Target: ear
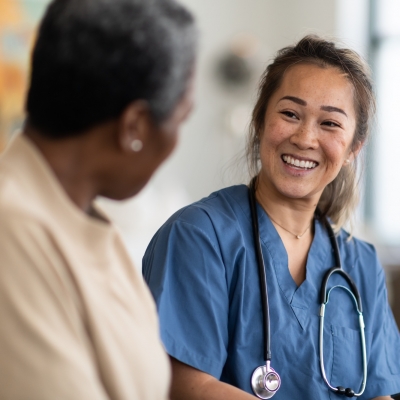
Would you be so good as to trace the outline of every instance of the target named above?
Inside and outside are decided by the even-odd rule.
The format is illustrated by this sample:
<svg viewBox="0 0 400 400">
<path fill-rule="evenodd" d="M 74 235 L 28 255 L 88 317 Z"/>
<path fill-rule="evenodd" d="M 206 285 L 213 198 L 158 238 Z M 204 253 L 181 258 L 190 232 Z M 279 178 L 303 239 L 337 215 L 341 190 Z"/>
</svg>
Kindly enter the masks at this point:
<svg viewBox="0 0 400 400">
<path fill-rule="evenodd" d="M 118 145 L 122 151 L 131 153 L 140 151 L 147 141 L 147 138 L 151 129 L 151 119 L 148 104 L 144 101 L 138 100 L 129 104 L 122 113 L 119 118 L 117 137 Z"/>
<path fill-rule="evenodd" d="M 364 143 L 360 141 L 357 141 L 357 142 L 353 147 L 344 163 L 344 166 L 351 164 L 357 157 L 360 152 L 362 148 Z"/>
</svg>

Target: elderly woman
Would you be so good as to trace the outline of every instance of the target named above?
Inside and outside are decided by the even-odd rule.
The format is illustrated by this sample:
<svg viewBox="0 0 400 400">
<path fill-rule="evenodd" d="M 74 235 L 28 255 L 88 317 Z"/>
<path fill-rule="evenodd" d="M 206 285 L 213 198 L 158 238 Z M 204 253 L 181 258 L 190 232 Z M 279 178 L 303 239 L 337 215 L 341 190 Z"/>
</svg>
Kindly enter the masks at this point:
<svg viewBox="0 0 400 400">
<path fill-rule="evenodd" d="M 174 148 L 180 126 L 192 108 L 192 83 L 197 35 L 192 16 L 174 0 L 55 0 L 49 7 L 41 24 L 33 53 L 31 82 L 27 100 L 27 121 L 23 132 L 14 139 L 0 160 L 0 398 L 10 400 L 24 399 L 41 400 L 151 400 L 169 398 L 170 366 L 160 340 L 155 304 L 141 277 L 132 264 L 115 228 L 93 202 L 98 195 L 114 199 L 125 199 L 138 193 L 148 181 L 155 170 Z"/>
<path fill-rule="evenodd" d="M 384 274 L 373 246 L 351 237 L 342 227 L 352 215 L 358 195 L 356 167 L 360 151 L 366 142 L 374 106 L 374 98 L 366 67 L 356 53 L 314 36 L 307 36 L 294 46 L 282 49 L 263 75 L 253 115 L 249 143 L 249 154 L 255 177 L 249 186 L 241 185 L 223 189 L 181 210 L 169 219 L 151 241 L 144 259 L 144 275 L 156 300 L 160 317 L 162 339 L 173 364 L 172 400 L 252 399 L 254 394 L 261 398 L 321 400 L 357 396 L 363 399 L 390 399 L 389 395 L 400 391 L 400 338 L 387 299 Z"/>
</svg>

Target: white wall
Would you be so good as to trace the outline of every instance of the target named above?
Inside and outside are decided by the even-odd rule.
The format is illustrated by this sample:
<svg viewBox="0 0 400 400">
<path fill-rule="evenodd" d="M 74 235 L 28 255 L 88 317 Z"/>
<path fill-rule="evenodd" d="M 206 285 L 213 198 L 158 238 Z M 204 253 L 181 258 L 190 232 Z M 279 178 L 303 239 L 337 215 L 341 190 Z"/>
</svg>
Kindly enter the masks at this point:
<svg viewBox="0 0 400 400">
<path fill-rule="evenodd" d="M 346 14 L 345 0 L 181 0 L 197 17 L 201 35 L 197 74 L 196 107 L 190 119 L 182 129 L 180 144 L 171 158 L 162 166 L 148 186 L 138 197 L 121 205 L 117 205 L 107 202 L 106 207 L 123 230 L 128 246 L 138 268 L 141 263 L 141 258 L 147 244 L 156 230 L 175 210 L 220 188 L 243 180 L 244 162 L 238 162 L 238 158 L 243 152 L 245 141 L 244 128 L 242 134 L 232 134 L 225 122 L 227 116 L 236 107 L 241 105 L 251 109 L 255 97 L 258 77 L 277 50 L 298 40 L 306 33 L 315 33 L 331 36 L 342 35 L 362 50 L 363 23 L 357 23 L 357 14 L 351 11 L 352 19 Z M 229 48 L 233 38 L 242 33 L 250 34 L 258 38 L 260 44 L 258 52 L 253 61 L 256 77 L 247 88 L 236 91 L 227 91 L 221 87 L 215 77 L 216 60 Z M 360 6 L 360 1 L 366 3 L 364 0 L 352 0 Z M 358 15 L 362 19 L 362 13 Z"/>
<path fill-rule="evenodd" d="M 306 32 L 315 32 L 333 35 L 335 26 L 335 1 L 308 0 L 310 1 L 288 0 L 182 0 L 197 16 L 201 33 L 200 55 L 198 65 L 196 109 L 187 125 L 183 128 L 180 146 L 158 175 L 164 179 L 173 176 L 181 182 L 188 193 L 191 200 L 195 200 L 229 183 L 229 171 L 226 171 L 227 164 L 244 146 L 244 137 L 233 136 L 225 126 L 224 121 L 231 108 L 241 104 L 252 106 L 259 75 L 277 50 L 297 40 Z M 214 71 L 216 59 L 222 55 L 236 35 L 241 33 L 252 34 L 260 40 L 260 48 L 256 61 L 256 78 L 249 89 L 236 92 L 223 90 L 215 79 Z"/>
<path fill-rule="evenodd" d="M 336 0 L 335 35 L 343 41 L 347 46 L 352 48 L 366 58 L 367 56 L 369 44 L 369 0 Z"/>
</svg>

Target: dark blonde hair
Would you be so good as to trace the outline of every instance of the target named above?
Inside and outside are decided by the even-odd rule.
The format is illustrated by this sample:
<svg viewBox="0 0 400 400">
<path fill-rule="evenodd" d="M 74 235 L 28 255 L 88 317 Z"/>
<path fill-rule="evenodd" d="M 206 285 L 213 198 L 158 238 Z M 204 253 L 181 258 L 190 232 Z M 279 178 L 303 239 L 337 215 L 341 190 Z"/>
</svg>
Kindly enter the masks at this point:
<svg viewBox="0 0 400 400">
<path fill-rule="evenodd" d="M 280 86 L 286 70 L 293 65 L 301 63 L 310 63 L 318 65 L 322 68 L 333 67 L 343 72 L 354 86 L 354 96 L 356 115 L 356 127 L 351 149 L 356 149 L 359 144 L 364 144 L 369 136 L 373 116 L 375 112 L 375 100 L 368 66 L 356 52 L 349 49 L 338 47 L 336 43 L 326 40 L 314 35 L 307 35 L 295 45 L 281 49 L 273 61 L 266 69 L 261 79 L 259 87 L 258 98 L 253 110 L 247 146 L 247 155 L 251 177 L 258 174 L 260 169 L 260 135 L 263 130 L 265 114 L 269 100 Z M 359 197 L 357 168 L 360 161 L 357 157 L 352 164 L 342 168 L 336 178 L 325 187 L 318 204 L 318 208 L 322 217 L 329 216 L 337 231 L 351 218 Z"/>
</svg>

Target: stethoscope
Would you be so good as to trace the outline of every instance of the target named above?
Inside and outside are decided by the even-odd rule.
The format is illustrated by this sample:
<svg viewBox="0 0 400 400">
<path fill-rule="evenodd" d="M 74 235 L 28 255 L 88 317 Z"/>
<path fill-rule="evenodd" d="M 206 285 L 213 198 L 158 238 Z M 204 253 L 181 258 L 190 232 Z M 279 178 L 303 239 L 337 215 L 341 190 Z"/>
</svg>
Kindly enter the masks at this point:
<svg viewBox="0 0 400 400">
<path fill-rule="evenodd" d="M 349 397 L 358 397 L 362 395 L 366 387 L 367 375 L 367 362 L 364 326 L 361 297 L 355 284 L 349 275 L 342 269 L 340 255 L 338 245 L 334 231 L 325 217 L 324 222 L 327 229 L 328 233 L 334 253 L 336 266 L 329 269 L 325 274 L 322 282 L 320 294 L 321 306 L 320 310 L 319 341 L 320 367 L 322 376 L 327 386 L 334 392 L 339 395 L 343 395 Z M 360 391 L 357 394 L 352 388 L 345 388 L 341 386 L 333 387 L 327 379 L 324 366 L 323 339 L 325 309 L 329 301 L 330 292 L 338 287 L 348 292 L 353 300 L 359 317 L 359 321 L 362 351 L 363 367 L 363 379 Z M 256 255 L 257 259 L 260 281 L 260 286 L 262 301 L 264 342 L 264 356 L 265 364 L 256 368 L 253 373 L 251 379 L 251 386 L 254 393 L 259 399 L 269 399 L 278 391 L 281 385 L 281 379 L 278 373 L 271 367 L 270 330 L 270 323 L 267 285 L 265 267 L 261 246 L 259 231 L 257 212 L 257 206 L 255 193 L 256 189 L 256 177 L 252 179 L 249 190 L 249 200 L 251 212 Z M 327 285 L 330 278 L 335 273 L 341 275 L 347 282 L 351 289 L 341 285 L 333 286 L 327 293 Z"/>
</svg>

